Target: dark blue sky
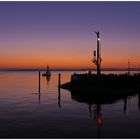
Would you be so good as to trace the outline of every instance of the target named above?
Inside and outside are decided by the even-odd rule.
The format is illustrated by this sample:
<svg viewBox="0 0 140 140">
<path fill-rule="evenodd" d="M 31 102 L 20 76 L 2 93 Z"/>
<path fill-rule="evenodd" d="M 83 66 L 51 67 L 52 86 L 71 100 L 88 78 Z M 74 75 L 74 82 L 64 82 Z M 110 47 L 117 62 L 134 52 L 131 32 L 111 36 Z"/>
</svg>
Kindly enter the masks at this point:
<svg viewBox="0 0 140 140">
<path fill-rule="evenodd" d="M 92 51 L 96 46 L 96 39 L 94 31 L 99 30 L 101 33 L 102 45 L 103 57 L 105 61 L 104 66 L 113 66 L 113 61 L 115 66 L 119 67 L 124 65 L 129 57 L 134 61 L 135 66 L 139 64 L 138 59 L 140 59 L 138 52 L 140 51 L 140 44 L 139 40 L 140 36 L 140 2 L 0 2 L 0 52 L 4 52 L 5 54 L 1 54 L 3 60 L 7 61 L 7 67 L 10 63 L 17 66 L 19 64 L 14 62 L 20 53 L 22 57 L 21 63 L 22 61 L 26 62 L 25 58 L 31 59 L 29 57 L 33 58 L 30 61 L 38 55 L 38 58 L 43 64 L 48 63 L 54 63 L 55 59 L 54 57 L 57 55 L 56 59 L 61 58 L 57 63 L 61 63 L 61 60 L 67 56 L 70 60 L 68 58 L 68 62 L 72 66 L 80 66 L 80 62 L 81 61 L 85 60 L 84 64 L 88 66 L 94 65 L 90 62 L 92 55 Z M 79 61 L 79 64 L 72 65 L 71 61 L 72 61 L 71 56 L 72 56 Z M 47 58 L 40 56 L 45 55 L 45 51 Z M 14 58 L 12 62 L 10 61 L 11 57 Z M 1 67 L 4 66 L 0 62 Z M 42 61 L 46 59 L 49 61 Z"/>
</svg>

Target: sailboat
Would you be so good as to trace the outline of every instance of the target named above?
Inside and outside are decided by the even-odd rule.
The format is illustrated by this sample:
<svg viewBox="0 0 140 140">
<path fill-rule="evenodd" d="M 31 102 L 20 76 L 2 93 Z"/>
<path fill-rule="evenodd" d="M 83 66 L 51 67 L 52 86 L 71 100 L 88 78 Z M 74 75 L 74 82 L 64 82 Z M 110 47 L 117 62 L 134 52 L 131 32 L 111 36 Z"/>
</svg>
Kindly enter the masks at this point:
<svg viewBox="0 0 140 140">
<path fill-rule="evenodd" d="M 41 75 L 44 76 L 50 77 L 51 76 L 51 72 L 48 65 L 47 64 L 47 68 L 46 72 Z"/>
</svg>

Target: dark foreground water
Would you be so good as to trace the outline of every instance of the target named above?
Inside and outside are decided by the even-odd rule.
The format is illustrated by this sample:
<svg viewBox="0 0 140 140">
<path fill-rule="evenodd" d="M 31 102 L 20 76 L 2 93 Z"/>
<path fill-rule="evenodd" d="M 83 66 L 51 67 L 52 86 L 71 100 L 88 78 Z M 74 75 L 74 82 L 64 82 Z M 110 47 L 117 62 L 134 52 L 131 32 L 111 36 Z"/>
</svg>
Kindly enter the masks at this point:
<svg viewBox="0 0 140 140">
<path fill-rule="evenodd" d="M 51 80 L 44 78 L 46 77 L 41 77 L 41 91 L 38 95 L 38 72 L 0 72 L 0 138 L 99 138 L 140 138 L 140 122 L 139 93 L 134 96 L 119 100 L 114 103 L 110 104 L 89 104 L 87 100 L 83 100 L 72 98 L 70 91 L 65 90 L 61 89 L 60 93 L 57 87 L 58 81 L 58 72 L 52 72 Z M 72 72 L 61 72 L 62 77 L 61 82 L 63 83 L 70 80 L 70 76 Z"/>
</svg>

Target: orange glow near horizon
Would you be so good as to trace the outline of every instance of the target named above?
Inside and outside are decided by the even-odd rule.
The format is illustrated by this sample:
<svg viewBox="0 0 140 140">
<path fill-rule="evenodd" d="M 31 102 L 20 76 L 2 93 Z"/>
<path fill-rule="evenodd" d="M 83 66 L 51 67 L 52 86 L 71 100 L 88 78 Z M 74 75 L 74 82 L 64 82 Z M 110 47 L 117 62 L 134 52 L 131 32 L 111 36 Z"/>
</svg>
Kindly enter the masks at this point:
<svg viewBox="0 0 140 140">
<path fill-rule="evenodd" d="M 44 56 L 37 56 L 39 57 L 31 56 L 33 57 L 29 56 L 23 57 L 16 56 L 11 59 L 6 59 L 0 62 L 0 68 L 46 68 L 47 64 L 48 66 L 49 64 L 50 68 L 96 68 L 95 64 L 92 63 L 92 56 L 84 55 L 72 57 L 69 55 L 65 56 L 67 55 L 56 56 L 56 54 L 53 58 L 53 56 L 48 57 L 48 58 Z M 127 68 L 128 66 L 128 59 L 122 59 L 121 61 L 121 58 L 117 59 L 112 59 L 114 58 L 107 56 L 106 58 L 104 55 L 103 59 L 102 64 L 101 63 L 102 68 Z M 133 67 L 137 68 L 140 66 L 138 61 L 132 60 L 130 58 L 130 66 Z"/>
<path fill-rule="evenodd" d="M 60 57 L 52 57 L 47 59 L 47 56 L 46 59 L 42 57 L 34 58 L 36 57 L 28 57 L 20 59 L 21 58 L 17 59 L 16 57 L 12 59 L 6 61 L 0 62 L 0 68 L 46 68 L 47 64 L 48 66 L 49 64 L 50 68 L 96 68 L 95 64 L 92 63 L 92 59 L 88 56 L 88 58 L 84 57 L 72 57 L 72 58 L 68 56 L 60 56 L 62 57 L 58 56 Z M 103 69 L 104 68 L 127 68 L 128 66 L 128 61 L 127 59 L 125 60 L 105 59 L 107 60 L 103 60 L 101 65 Z M 139 66 L 139 62 L 132 62 L 134 61 L 130 62 L 130 66 L 134 68 L 138 68 Z"/>
<path fill-rule="evenodd" d="M 78 52 L 79 47 L 78 47 L 75 52 L 70 50 L 69 50 L 65 52 L 57 52 L 57 50 L 53 52 L 48 53 L 42 52 L 38 53 L 37 51 L 31 52 L 33 53 L 28 52 L 9 54 L 7 52 L 7 56 L 3 55 L 1 55 L 0 68 L 46 68 L 47 64 L 48 66 L 49 64 L 50 68 L 96 68 L 95 64 L 92 63 L 92 50 L 88 50 L 86 53 L 86 48 Z M 102 57 L 102 65 L 101 63 L 102 68 L 127 68 L 128 66 L 128 56 L 126 52 L 125 55 L 119 55 L 120 54 L 118 53 L 114 53 L 110 55 L 109 55 L 105 52 Z M 137 68 L 140 66 L 139 62 L 140 58 L 138 55 L 134 57 L 136 58 L 130 58 L 130 66 L 136 68 Z M 120 56 L 118 58 L 117 55 L 118 55 Z"/>
<path fill-rule="evenodd" d="M 96 50 L 96 36 L 94 35 L 90 35 L 92 36 L 87 36 L 87 38 L 74 38 L 72 37 L 69 39 L 65 37 L 49 38 L 49 40 L 44 39 L 42 38 L 38 38 L 26 40 L 21 40 L 23 39 L 16 40 L 14 37 L 13 41 L 11 40 L 1 42 L 1 44 L 2 48 L 0 53 L 1 59 L 0 64 L 0 68 L 46 68 L 46 65 L 48 65 L 52 68 L 96 68 L 95 64 L 92 63 L 93 54 L 93 50 Z M 105 36 L 101 35 L 101 46 L 102 68 L 127 68 L 128 66 L 128 59 L 130 59 L 130 66 L 133 67 L 138 68 L 140 65 L 139 61 L 140 59 L 139 53 L 140 49 L 139 50 L 138 44 L 135 49 L 132 47 L 135 41 L 128 42 L 128 40 L 120 39 L 112 39 L 108 38 L 104 35 Z"/>
<path fill-rule="evenodd" d="M 10 45 L 10 42 L 6 44 L 6 46 L 10 46 L 12 48 L 6 49 L 3 47 L 1 54 L 0 68 L 44 68 L 48 65 L 52 68 L 96 68 L 95 64 L 92 63 L 93 51 L 96 47 L 96 40 L 91 38 L 88 40 L 73 39 L 72 41 L 67 39 L 59 38 L 54 41 L 50 39 L 50 43 L 45 40 L 29 41 L 25 42 L 25 41 L 18 40 L 17 42 L 18 43 L 11 46 Z M 105 41 L 108 39 L 104 40 L 103 40 L 101 53 L 102 59 L 102 65 L 101 63 L 102 68 L 127 68 L 128 66 L 128 59 L 130 59 L 130 66 L 136 68 L 140 67 L 139 59 L 140 61 L 139 50 L 135 50 L 131 47 L 130 46 L 134 43 L 130 44 L 121 44 L 109 41 Z M 25 47 L 25 46 L 29 46 L 30 47 Z M 16 47 L 19 46 L 21 47 Z M 133 57 L 128 57 L 131 56 Z"/>
</svg>

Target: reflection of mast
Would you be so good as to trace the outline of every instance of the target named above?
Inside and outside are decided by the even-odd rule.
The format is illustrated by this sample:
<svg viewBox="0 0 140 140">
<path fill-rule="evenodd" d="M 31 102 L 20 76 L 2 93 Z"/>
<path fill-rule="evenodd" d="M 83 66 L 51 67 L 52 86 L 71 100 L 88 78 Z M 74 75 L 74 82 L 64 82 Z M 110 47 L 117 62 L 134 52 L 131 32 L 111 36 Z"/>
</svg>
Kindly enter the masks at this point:
<svg viewBox="0 0 140 140">
<path fill-rule="evenodd" d="M 101 105 L 99 104 L 96 105 L 95 113 L 95 117 L 97 124 L 97 138 L 100 138 L 101 134 L 100 130 L 101 132 L 100 128 L 101 122 Z"/>
<path fill-rule="evenodd" d="M 101 45 L 100 47 L 100 41 L 99 32 L 95 32 L 97 36 L 97 55 L 96 57 L 96 52 L 94 49 L 94 57 L 92 61 L 93 61 L 93 64 L 94 62 L 97 67 L 97 73 L 98 75 L 101 74 L 101 47 L 100 49 Z"/>
<path fill-rule="evenodd" d="M 92 116 L 92 112 L 94 116 L 95 121 L 96 119 L 97 127 L 97 138 L 100 138 L 101 136 L 101 129 L 100 131 L 101 127 L 101 105 L 100 104 L 96 104 L 96 107 L 95 105 L 92 111 L 92 104 L 89 104 L 89 111 L 91 118 Z"/>
<path fill-rule="evenodd" d="M 97 125 L 101 125 L 101 105 L 100 104 L 96 104 L 96 107 L 95 105 L 92 111 L 92 105 L 90 102 L 89 107 L 89 111 L 91 118 L 93 113 L 94 117 L 95 121 L 96 119 Z"/>
<path fill-rule="evenodd" d="M 101 110 L 101 105 L 99 104 L 97 104 L 97 124 L 100 125 L 101 125 L 101 112 L 100 114 Z"/>
<path fill-rule="evenodd" d="M 124 113 L 126 113 L 127 109 L 127 97 L 128 96 L 124 97 Z"/>
<path fill-rule="evenodd" d="M 99 124 L 97 127 L 97 138 L 101 138 L 101 126 Z"/>
</svg>

